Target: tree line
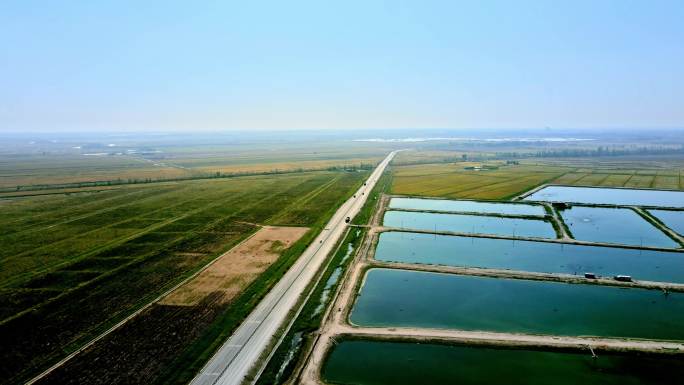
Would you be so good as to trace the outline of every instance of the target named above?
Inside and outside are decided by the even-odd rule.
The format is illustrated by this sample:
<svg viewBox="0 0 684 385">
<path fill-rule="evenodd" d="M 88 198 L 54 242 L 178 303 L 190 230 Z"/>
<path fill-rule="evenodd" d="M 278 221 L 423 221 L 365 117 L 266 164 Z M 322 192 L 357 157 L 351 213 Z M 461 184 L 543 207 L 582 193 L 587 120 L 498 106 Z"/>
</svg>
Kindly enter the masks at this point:
<svg viewBox="0 0 684 385">
<path fill-rule="evenodd" d="M 14 187 L 0 189 L 0 192 L 45 190 L 74 188 L 97 187 L 136 184 L 185 181 L 206 179 L 231 178 L 246 176 L 258 176 L 288 174 L 317 171 L 346 171 L 350 172 L 364 170 L 371 170 L 376 166 L 371 163 L 362 163 L 351 165 L 338 165 L 321 168 L 313 168 L 275 169 L 264 171 L 226 172 L 217 171 L 212 173 L 205 173 L 182 177 L 166 178 L 120 178 L 109 180 L 88 181 L 67 183 L 49 184 L 18 185 Z"/>
</svg>

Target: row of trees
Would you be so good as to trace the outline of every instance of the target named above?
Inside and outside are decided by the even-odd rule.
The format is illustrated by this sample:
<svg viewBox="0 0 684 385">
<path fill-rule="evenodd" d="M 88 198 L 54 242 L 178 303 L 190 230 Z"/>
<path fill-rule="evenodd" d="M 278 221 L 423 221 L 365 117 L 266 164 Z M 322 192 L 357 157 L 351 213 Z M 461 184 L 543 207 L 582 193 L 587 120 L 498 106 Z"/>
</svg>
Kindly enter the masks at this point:
<svg viewBox="0 0 684 385">
<path fill-rule="evenodd" d="M 73 188 L 96 187 L 111 186 L 129 184 L 138 184 L 181 181 L 204 179 L 229 178 L 248 176 L 287 174 L 316 171 L 347 171 L 370 170 L 376 167 L 370 163 L 361 163 L 359 164 L 330 166 L 326 168 L 307 168 L 286 169 L 282 170 L 278 169 L 263 171 L 235 172 L 223 172 L 217 171 L 213 173 L 203 173 L 185 177 L 167 178 L 119 178 L 112 180 L 86 181 L 81 182 L 54 184 L 18 185 L 16 187 L 0 189 L 0 192 L 19 191 L 29 191 Z"/>
</svg>

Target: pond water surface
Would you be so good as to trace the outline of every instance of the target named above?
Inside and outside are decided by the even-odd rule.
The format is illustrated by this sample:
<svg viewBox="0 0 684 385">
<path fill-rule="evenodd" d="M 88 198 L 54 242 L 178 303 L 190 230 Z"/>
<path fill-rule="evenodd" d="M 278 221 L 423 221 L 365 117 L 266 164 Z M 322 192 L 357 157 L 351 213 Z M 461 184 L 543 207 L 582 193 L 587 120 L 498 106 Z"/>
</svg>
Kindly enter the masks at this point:
<svg viewBox="0 0 684 385">
<path fill-rule="evenodd" d="M 528 241 L 440 235 L 391 231 L 381 233 L 376 250 L 375 258 L 382 261 L 394 262 L 502 269 L 549 273 L 576 274 L 582 275 L 586 272 L 592 272 L 600 276 L 631 275 L 634 279 L 643 280 L 684 283 L 684 253 L 591 246 Z"/>
<path fill-rule="evenodd" d="M 561 186 L 547 186 L 523 199 L 529 201 L 569 202 L 574 203 L 597 204 L 631 205 L 642 206 L 656 206 L 684 208 L 684 191 L 647 190 L 585 187 Z"/>
<path fill-rule="evenodd" d="M 556 234 L 551 224 L 542 220 L 511 218 L 458 214 L 447 214 L 399 211 L 387 211 L 384 216 L 383 225 L 391 227 L 432 231 L 446 231 L 468 233 L 491 234 L 495 235 L 548 238 L 556 238 Z"/>
<path fill-rule="evenodd" d="M 454 329 L 579 336 L 584 335 L 645 338 L 652 339 L 684 339 L 684 294 L 674 292 L 667 295 L 658 290 L 630 289 L 605 286 L 467 276 L 402 270 L 374 268 L 368 271 L 363 286 L 350 315 L 350 322 L 361 326 L 450 328 Z"/>
<path fill-rule="evenodd" d="M 394 209 L 403 209 L 424 210 L 450 212 L 467 212 L 488 213 L 518 215 L 526 215 L 543 216 L 546 214 L 544 208 L 539 205 L 535 205 L 512 203 L 476 202 L 477 201 L 455 200 L 429 199 L 396 197 L 390 200 L 389 208 Z"/>
<path fill-rule="evenodd" d="M 327 383 L 370 385 L 437 385 L 448 384 L 471 385 L 577 385 L 601 385 L 672 384 L 684 377 L 684 360 L 676 356 L 638 355 L 618 355 L 599 352 L 599 357 L 594 359 L 586 352 L 541 351 L 520 349 L 422 343 L 361 340 L 343 340 L 334 347 L 322 369 L 323 378 Z"/>
<path fill-rule="evenodd" d="M 649 246 L 671 248 L 680 247 L 677 243 L 657 228 L 648 222 L 633 210 L 624 208 L 613 208 L 573 206 L 571 208 L 559 211 L 575 239 L 586 241 L 610 243 L 640 246 Z"/>
<path fill-rule="evenodd" d="M 676 232 L 681 235 L 684 235 L 684 211 L 658 210 L 649 210 L 649 212 L 657 218 L 672 230 Z"/>
</svg>

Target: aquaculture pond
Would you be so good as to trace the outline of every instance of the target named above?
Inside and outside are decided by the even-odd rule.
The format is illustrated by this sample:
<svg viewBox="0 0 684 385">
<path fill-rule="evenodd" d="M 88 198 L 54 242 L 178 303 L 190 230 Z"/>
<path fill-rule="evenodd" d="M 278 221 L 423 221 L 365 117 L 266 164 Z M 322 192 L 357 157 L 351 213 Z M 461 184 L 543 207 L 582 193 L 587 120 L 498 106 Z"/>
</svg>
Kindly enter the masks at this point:
<svg viewBox="0 0 684 385">
<path fill-rule="evenodd" d="M 673 240 L 664 233 L 644 219 L 633 210 L 624 208 L 611 208 L 574 206 L 559 212 L 575 239 L 587 241 L 642 246 L 649 246 L 671 248 L 679 247 L 678 243 Z"/>
<path fill-rule="evenodd" d="M 448 214 L 400 211 L 386 211 L 384 218 L 384 226 L 431 231 L 445 231 L 467 233 L 492 234 L 496 235 L 547 238 L 556 238 L 555 231 L 550 223 L 542 220 L 511 218 L 458 214 Z"/>
<path fill-rule="evenodd" d="M 649 190 L 639 189 L 626 189 L 606 188 L 584 187 L 560 186 L 546 186 L 523 199 L 529 201 L 570 202 L 574 203 L 597 204 L 629 205 L 644 206 L 656 206 L 684 208 L 684 191 Z"/>
<path fill-rule="evenodd" d="M 674 292 L 667 295 L 657 290 L 633 289 L 542 281 L 507 279 L 376 268 L 368 271 L 362 288 L 350 316 L 350 322 L 363 326 L 386 327 L 419 327 L 541 334 L 606 336 L 657 339 L 684 339 L 684 294 Z"/>
<path fill-rule="evenodd" d="M 399 197 L 391 199 L 389 206 L 392 209 L 406 209 L 435 211 L 452 212 L 468 212 L 485 213 L 517 215 L 545 216 L 544 206 L 515 203 L 505 203 L 483 202 L 460 200 L 427 199 L 417 198 L 406 198 Z"/>
<path fill-rule="evenodd" d="M 492 347 L 479 347 L 430 343 L 398 342 L 363 340 L 342 340 L 333 349 L 322 368 L 322 377 L 329 384 L 381 385 L 437 385 L 448 384 L 471 385 L 574 385 L 578 384 L 595 385 L 673 384 L 684 376 L 684 359 L 680 356 L 668 356 L 602 353 L 595 359 L 586 351 L 576 352 L 542 351 Z"/>
<path fill-rule="evenodd" d="M 381 232 L 376 250 L 375 258 L 381 261 L 501 269 L 505 269 L 549 273 L 576 274 L 582 275 L 587 271 L 603 276 L 611 276 L 619 274 L 630 275 L 638 280 L 645 280 L 684 283 L 684 253 L 674 252 L 642 250 L 529 241 L 470 237 L 401 232 Z"/>
<path fill-rule="evenodd" d="M 680 235 L 684 235 L 684 211 L 660 210 L 649 210 L 649 213 L 654 216 L 662 222 L 668 227 L 672 230 L 680 234 Z"/>
</svg>

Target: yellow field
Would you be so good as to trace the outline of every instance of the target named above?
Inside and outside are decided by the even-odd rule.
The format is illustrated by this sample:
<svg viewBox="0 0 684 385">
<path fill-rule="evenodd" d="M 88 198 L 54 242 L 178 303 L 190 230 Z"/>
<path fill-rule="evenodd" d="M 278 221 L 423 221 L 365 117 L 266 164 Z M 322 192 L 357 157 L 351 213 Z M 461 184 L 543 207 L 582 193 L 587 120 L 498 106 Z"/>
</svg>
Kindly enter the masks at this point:
<svg viewBox="0 0 684 385">
<path fill-rule="evenodd" d="M 432 163 L 439 163 L 460 160 L 464 152 L 430 150 L 428 151 L 402 151 L 397 154 L 394 159 L 393 164 L 398 165 L 404 165 Z"/>
<path fill-rule="evenodd" d="M 208 173 L 220 172 L 223 173 L 238 173 L 242 172 L 249 173 L 257 172 L 286 171 L 290 171 L 299 169 L 312 170 L 323 170 L 331 167 L 358 166 L 362 164 L 366 165 L 370 164 L 374 165 L 380 161 L 383 157 L 371 157 L 367 158 L 333 159 L 317 160 L 304 160 L 284 161 L 246 164 L 232 164 L 205 166 L 193 168 L 193 170 Z"/>
<path fill-rule="evenodd" d="M 635 188 L 676 189 L 684 190 L 684 179 L 679 175 L 677 170 L 665 172 L 658 170 L 621 170 L 599 169 L 594 170 L 582 169 L 565 174 L 553 181 L 552 183 L 582 186 L 628 187 Z"/>
<path fill-rule="evenodd" d="M 464 170 L 464 163 L 451 163 L 447 164 L 433 164 L 402 166 L 394 168 L 392 191 L 395 194 L 432 196 L 459 198 L 494 199 L 505 199 L 515 196 L 536 186 L 554 180 L 571 169 L 565 167 L 520 165 L 502 166 L 497 170 L 476 171 L 472 170 Z"/>
<path fill-rule="evenodd" d="M 605 186 L 614 187 L 619 187 L 624 186 L 626 182 L 630 179 L 631 175 L 627 174 L 611 174 L 606 178 L 602 181 L 601 185 Z"/>
<path fill-rule="evenodd" d="M 680 189 L 680 176 L 661 176 L 660 174 L 654 178 L 654 185 L 659 186 L 659 188 Z"/>
<path fill-rule="evenodd" d="M 165 147 L 163 152 L 143 155 L 127 154 L 116 155 L 86 156 L 78 152 L 35 154 L 22 154 L 0 157 L 0 188 L 9 191 L 18 186 L 91 182 L 99 181 L 156 180 L 200 177 L 217 173 L 268 173 L 273 171 L 324 170 L 328 168 L 377 164 L 390 150 L 375 146 L 327 142 L 313 142 L 304 144 L 285 144 L 281 145 L 259 144 L 240 146 L 227 146 Z"/>
<path fill-rule="evenodd" d="M 643 188 L 670 189 L 684 190 L 684 179 L 677 168 L 669 170 L 655 169 L 639 169 L 633 166 L 627 169 L 611 168 L 574 168 L 569 164 L 562 165 L 554 164 L 534 164 L 504 165 L 500 162 L 488 162 L 500 166 L 498 170 L 466 170 L 464 167 L 477 164 L 468 162 L 399 165 L 394 167 L 392 193 L 404 195 L 415 195 L 456 198 L 487 199 L 508 199 L 544 183 L 584 186 L 624 187 Z"/>
</svg>

